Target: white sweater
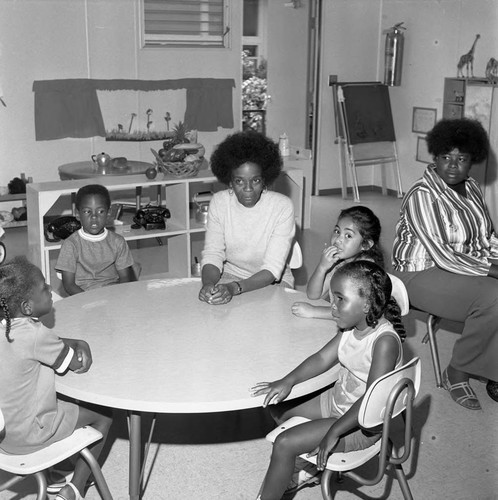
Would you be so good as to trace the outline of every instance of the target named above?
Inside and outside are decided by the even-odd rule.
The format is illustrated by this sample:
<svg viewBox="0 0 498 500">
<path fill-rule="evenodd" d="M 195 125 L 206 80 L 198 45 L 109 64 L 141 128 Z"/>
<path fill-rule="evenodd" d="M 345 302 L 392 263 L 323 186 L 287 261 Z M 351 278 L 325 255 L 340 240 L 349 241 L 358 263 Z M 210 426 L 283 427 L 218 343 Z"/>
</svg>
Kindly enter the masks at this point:
<svg viewBox="0 0 498 500">
<path fill-rule="evenodd" d="M 204 249 L 202 253 L 202 265 L 211 264 L 217 267 L 222 272 L 230 273 L 242 279 L 246 279 L 258 272 L 265 269 L 271 272 L 277 280 L 281 279 L 293 287 L 293 276 L 287 264 L 288 256 L 295 232 L 295 221 L 292 201 L 287 197 L 279 193 L 268 191 L 262 194 L 260 199 L 254 207 L 248 208 L 239 203 L 235 195 L 230 195 L 228 189 L 214 194 L 209 206 L 207 229 Z"/>
</svg>

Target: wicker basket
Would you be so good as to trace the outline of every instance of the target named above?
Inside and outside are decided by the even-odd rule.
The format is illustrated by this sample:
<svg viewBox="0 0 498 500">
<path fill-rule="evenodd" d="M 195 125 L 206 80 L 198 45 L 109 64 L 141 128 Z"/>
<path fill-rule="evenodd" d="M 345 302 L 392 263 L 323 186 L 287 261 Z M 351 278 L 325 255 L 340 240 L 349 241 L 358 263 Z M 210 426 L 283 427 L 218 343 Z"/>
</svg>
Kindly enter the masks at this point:
<svg viewBox="0 0 498 500">
<path fill-rule="evenodd" d="M 198 159 L 194 161 L 184 162 L 168 162 L 158 161 L 158 168 L 166 174 L 170 174 L 176 177 L 194 177 L 197 175 L 202 164 L 202 159 Z"/>
</svg>

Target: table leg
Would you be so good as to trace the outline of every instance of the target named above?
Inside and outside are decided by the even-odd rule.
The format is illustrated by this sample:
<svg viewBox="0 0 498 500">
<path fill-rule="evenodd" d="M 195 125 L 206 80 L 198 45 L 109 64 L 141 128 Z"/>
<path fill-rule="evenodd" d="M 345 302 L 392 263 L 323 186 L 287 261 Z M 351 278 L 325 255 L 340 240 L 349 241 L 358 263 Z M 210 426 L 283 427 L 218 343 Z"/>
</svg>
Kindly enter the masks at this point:
<svg viewBox="0 0 498 500">
<path fill-rule="evenodd" d="M 130 421 L 129 436 L 129 494 L 130 500 L 140 500 L 141 492 L 140 469 L 141 471 L 141 416 L 140 412 L 129 411 L 129 417 Z"/>
</svg>

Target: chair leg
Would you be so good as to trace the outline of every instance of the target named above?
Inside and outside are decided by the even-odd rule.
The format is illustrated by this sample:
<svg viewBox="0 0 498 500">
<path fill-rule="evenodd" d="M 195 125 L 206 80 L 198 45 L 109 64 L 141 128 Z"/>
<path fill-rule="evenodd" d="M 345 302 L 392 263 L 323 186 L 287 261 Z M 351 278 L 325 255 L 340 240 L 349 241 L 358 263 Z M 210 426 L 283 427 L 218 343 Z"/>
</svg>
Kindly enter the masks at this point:
<svg viewBox="0 0 498 500">
<path fill-rule="evenodd" d="M 35 474 L 34 473 L 37 483 L 38 490 L 36 500 L 45 500 L 47 497 L 47 480 L 44 471 L 40 471 Z"/>
<path fill-rule="evenodd" d="M 91 452 L 86 448 L 85 448 L 80 451 L 80 453 L 88 464 L 91 470 L 96 482 L 99 491 L 103 500 L 113 500 L 113 499 L 101 469 L 97 461 Z"/>
<path fill-rule="evenodd" d="M 436 386 L 441 389 L 442 385 L 442 381 L 440 364 L 438 351 L 435 333 L 439 322 L 440 318 L 431 314 L 429 314 L 426 322 L 427 326 L 427 333 L 423 340 L 423 343 L 427 343 L 428 338 L 429 343 L 435 376 L 436 382 Z"/>
<path fill-rule="evenodd" d="M 321 486 L 322 496 L 324 500 L 333 500 L 334 496 L 331 487 L 334 474 L 334 471 L 327 469 L 325 469 L 322 475 L 321 480 Z"/>
<path fill-rule="evenodd" d="M 408 482 L 403 470 L 402 466 L 400 464 L 394 466 L 396 475 L 403 495 L 404 500 L 413 500 L 413 497 L 411 491 L 409 487 Z"/>
</svg>

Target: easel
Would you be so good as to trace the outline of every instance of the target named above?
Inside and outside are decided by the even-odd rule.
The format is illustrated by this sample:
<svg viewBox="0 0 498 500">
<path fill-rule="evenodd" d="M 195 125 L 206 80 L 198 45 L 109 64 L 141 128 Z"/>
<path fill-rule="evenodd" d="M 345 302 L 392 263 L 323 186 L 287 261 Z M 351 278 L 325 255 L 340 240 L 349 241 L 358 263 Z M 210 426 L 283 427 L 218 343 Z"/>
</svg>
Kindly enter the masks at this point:
<svg viewBox="0 0 498 500">
<path fill-rule="evenodd" d="M 338 83 L 333 86 L 334 92 L 334 103 L 336 119 L 336 133 L 340 151 L 342 193 L 343 199 L 347 198 L 347 170 L 351 176 L 354 202 L 360 201 L 356 167 L 393 164 L 398 199 L 403 197 L 398 157 L 393 123 L 387 87 L 377 82 L 371 83 L 360 83 Z M 382 194 L 387 195 L 386 175 L 384 167 L 381 172 L 382 186 Z"/>
</svg>

